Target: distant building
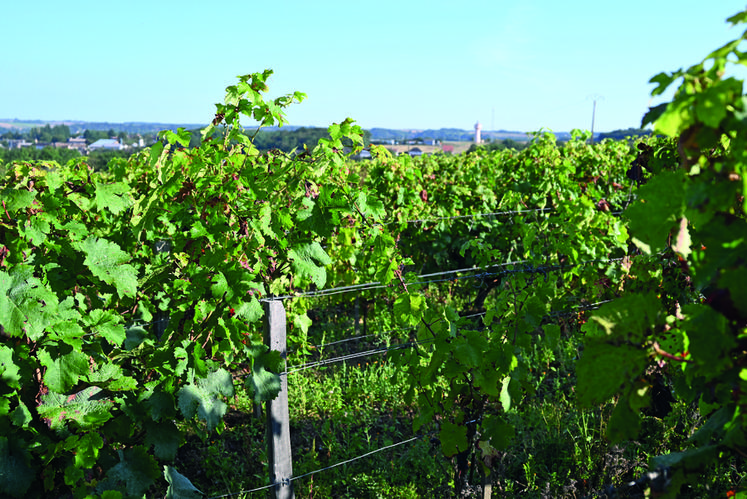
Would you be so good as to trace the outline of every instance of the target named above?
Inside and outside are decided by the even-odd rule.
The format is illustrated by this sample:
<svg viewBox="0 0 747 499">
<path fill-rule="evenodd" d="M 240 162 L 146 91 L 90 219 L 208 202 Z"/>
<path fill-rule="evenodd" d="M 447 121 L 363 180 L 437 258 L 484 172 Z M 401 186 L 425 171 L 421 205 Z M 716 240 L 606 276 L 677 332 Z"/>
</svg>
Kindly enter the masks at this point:
<svg viewBox="0 0 747 499">
<path fill-rule="evenodd" d="M 116 139 L 99 139 L 90 145 L 89 148 L 91 150 L 98 150 L 102 149 L 107 150 L 121 150 L 125 147 Z"/>
<path fill-rule="evenodd" d="M 67 142 L 67 147 L 70 149 L 74 149 L 78 150 L 81 154 L 85 154 L 88 150 L 88 146 L 87 146 L 85 138 L 81 137 L 70 137 Z"/>
<path fill-rule="evenodd" d="M 452 154 L 454 151 L 454 146 L 452 145 L 442 145 L 442 146 L 441 150 L 445 153 L 447 153 Z"/>
<path fill-rule="evenodd" d="M 475 144 L 479 144 L 482 142 L 481 135 L 481 130 L 482 126 L 478 121 L 475 125 L 474 142 Z"/>
<path fill-rule="evenodd" d="M 8 141 L 8 145 L 9 149 L 19 149 L 24 147 L 28 147 L 33 145 L 32 143 L 28 142 L 24 139 L 9 139 Z"/>
<path fill-rule="evenodd" d="M 412 157 L 419 156 L 420 156 L 424 153 L 423 152 L 420 148 L 414 147 L 416 148 L 413 148 L 406 152 Z"/>
</svg>

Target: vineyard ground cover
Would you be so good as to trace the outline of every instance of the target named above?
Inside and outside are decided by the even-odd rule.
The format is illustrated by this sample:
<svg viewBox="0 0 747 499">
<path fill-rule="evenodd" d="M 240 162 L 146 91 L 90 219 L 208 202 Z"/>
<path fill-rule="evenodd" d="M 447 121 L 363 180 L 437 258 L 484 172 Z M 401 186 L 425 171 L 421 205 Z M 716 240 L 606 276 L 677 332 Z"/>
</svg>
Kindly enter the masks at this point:
<svg viewBox="0 0 747 499">
<path fill-rule="evenodd" d="M 538 347 L 533 360 L 537 366 L 530 374 L 535 393 L 509 412 L 509 420 L 516 425 L 516 438 L 500 459 L 493 472 L 493 492 L 501 497 L 604 497 L 614 486 L 620 489 L 619 497 L 636 497 L 643 489 L 626 490 L 624 486 L 646 473 L 649 458 L 679 447 L 701 422 L 696 409 L 678 403 L 665 418 L 645 416 L 640 438 L 611 445 L 605 435 L 614 404 L 610 403 L 593 409 L 580 409 L 575 400 L 575 363 L 580 347 L 569 328 L 566 340 L 555 352 Z M 305 474 L 415 436 L 411 426 L 419 408 L 403 403 L 406 386 L 398 381 L 397 368 L 388 360 L 379 356 L 351 365 L 342 364 L 294 373 L 289 379 L 294 476 Z M 327 470 L 294 482 L 296 498 L 325 497 L 367 498 L 390 497 L 453 497 L 452 473 L 454 462 L 441 454 L 433 426 L 417 432 L 427 436 L 419 441 L 337 468 Z M 193 435 L 179 453 L 175 466 L 209 497 L 249 490 L 267 484 L 263 421 L 253 416 L 254 406 L 250 399 L 237 398 L 226 416 L 223 430 L 207 441 Z M 714 467 L 709 479 L 682 493 L 681 497 L 723 497 L 741 477 L 735 463 Z M 471 497 L 479 496 L 480 476 L 472 476 Z M 319 325 L 326 335 L 334 337 L 333 324 Z M 264 491 L 236 497 L 263 497 Z M 375 343 L 355 346 L 365 350 Z M 345 353 L 342 349 L 326 355 Z M 350 333 L 343 326 L 340 334 Z"/>
</svg>

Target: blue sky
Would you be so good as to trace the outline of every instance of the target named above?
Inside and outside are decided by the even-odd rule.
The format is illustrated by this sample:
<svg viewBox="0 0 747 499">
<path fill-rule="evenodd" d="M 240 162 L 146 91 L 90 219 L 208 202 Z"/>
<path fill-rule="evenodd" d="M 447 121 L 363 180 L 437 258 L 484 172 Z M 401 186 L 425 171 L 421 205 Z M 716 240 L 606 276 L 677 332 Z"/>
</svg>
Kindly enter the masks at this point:
<svg viewBox="0 0 747 499">
<path fill-rule="evenodd" d="M 573 128 L 589 129 L 595 95 L 597 99 L 595 131 L 604 131 L 637 126 L 651 101 L 649 78 L 661 71 L 672 71 L 701 61 L 710 51 L 739 36 L 744 27 L 730 28 L 725 19 L 745 8 L 745 0 L 630 0 L 623 2 L 572 0 L 474 0 L 470 2 L 383 0 L 376 2 L 210 0 L 135 0 L 115 2 L 42 0 L 23 2 L 5 0 L 0 19 L 3 47 L 0 69 L 0 118 L 59 120 L 207 123 L 214 115 L 214 107 L 236 76 L 271 68 L 270 93 L 272 97 L 297 90 L 308 94 L 308 99 L 287 112 L 291 125 L 324 126 L 351 117 L 364 128 L 378 127 L 412 129 L 449 127 L 471 129 L 477 120 L 487 129 L 568 131 Z"/>
</svg>

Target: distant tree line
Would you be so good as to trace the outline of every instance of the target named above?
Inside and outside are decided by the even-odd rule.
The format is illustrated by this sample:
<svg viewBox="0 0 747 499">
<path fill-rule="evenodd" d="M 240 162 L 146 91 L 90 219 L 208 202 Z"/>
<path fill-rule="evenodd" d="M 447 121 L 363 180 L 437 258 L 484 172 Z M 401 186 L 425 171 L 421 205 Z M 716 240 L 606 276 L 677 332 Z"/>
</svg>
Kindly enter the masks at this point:
<svg viewBox="0 0 747 499">
<path fill-rule="evenodd" d="M 60 148 L 54 147 L 46 147 L 42 149 L 38 149 L 34 147 L 13 148 L 15 149 L 0 148 L 0 162 L 5 162 L 7 163 L 17 161 L 55 161 L 61 164 L 65 163 L 69 160 L 81 156 L 79 151 L 75 149 Z"/>
<path fill-rule="evenodd" d="M 26 147 L 12 149 L 0 148 L 0 164 L 13 162 L 36 161 L 54 161 L 60 164 L 64 164 L 71 160 L 82 156 L 77 149 L 72 149 L 52 147 L 45 147 L 41 149 L 34 147 Z M 131 150 L 96 150 L 90 152 L 86 157 L 85 162 L 95 170 L 99 170 L 104 169 L 111 160 L 115 158 L 127 158 L 134 152 Z"/>
<path fill-rule="evenodd" d="M 623 140 L 627 138 L 636 138 L 642 136 L 646 136 L 651 134 L 651 131 L 649 130 L 637 128 L 630 128 L 601 133 L 597 136 L 597 140 L 601 141 L 606 138 L 617 140 Z"/>
<path fill-rule="evenodd" d="M 294 150 L 299 151 L 303 150 L 305 145 L 309 149 L 313 149 L 321 138 L 328 138 L 329 134 L 327 128 L 304 127 L 288 130 L 265 130 L 261 129 L 254 137 L 255 130 L 251 129 L 246 129 L 246 134 L 251 137 L 254 136 L 253 141 L 255 147 L 262 152 L 264 152 L 274 149 L 289 153 Z M 190 147 L 197 147 L 200 143 L 200 134 L 199 130 L 191 130 L 192 135 L 190 143 Z M 370 133 L 364 130 L 364 142 L 366 145 L 370 144 Z"/>
<path fill-rule="evenodd" d="M 85 130 L 82 134 L 72 134 L 69 127 L 63 124 L 52 126 L 48 124 L 41 127 L 33 127 L 26 130 L 11 130 L 4 133 L 0 134 L 0 140 L 17 140 L 24 139 L 31 142 L 47 143 L 62 142 L 67 142 L 70 137 L 81 136 L 86 139 L 86 144 L 90 144 L 100 139 L 116 138 L 123 142 L 136 140 L 135 138 L 124 131 L 115 131 L 114 129 L 104 130 Z"/>
<path fill-rule="evenodd" d="M 478 151 L 498 151 L 506 149 L 522 150 L 527 146 L 528 142 L 522 142 L 511 139 L 505 139 L 498 141 L 492 141 L 479 144 L 472 144 L 466 153 L 472 153 Z"/>
<path fill-rule="evenodd" d="M 326 128 L 308 128 L 302 127 L 297 129 L 288 131 L 282 130 L 276 130 L 268 131 L 260 130 L 254 140 L 254 145 L 261 151 L 267 151 L 271 149 L 277 149 L 286 152 L 290 152 L 293 150 L 303 150 L 304 146 L 313 149 L 321 138 L 328 138 L 329 134 Z M 364 143 L 370 144 L 370 132 L 364 130 Z"/>
</svg>

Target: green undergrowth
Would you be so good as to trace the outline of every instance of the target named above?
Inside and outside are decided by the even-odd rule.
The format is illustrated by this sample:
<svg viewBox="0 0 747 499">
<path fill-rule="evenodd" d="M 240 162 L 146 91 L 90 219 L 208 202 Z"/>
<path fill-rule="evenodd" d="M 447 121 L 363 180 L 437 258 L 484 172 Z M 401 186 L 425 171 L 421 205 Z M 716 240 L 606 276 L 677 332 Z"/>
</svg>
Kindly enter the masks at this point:
<svg viewBox="0 0 747 499">
<path fill-rule="evenodd" d="M 454 460 L 443 457 L 434 425 L 413 432 L 413 422 L 419 408 L 404 401 L 407 387 L 394 364 L 381 354 L 360 359 L 357 363 L 345 362 L 291 372 L 288 378 L 294 477 L 294 490 L 297 498 L 380 498 L 453 497 Z M 645 475 L 651 458 L 687 446 L 687 439 L 704 423 L 696 408 L 679 402 L 663 402 L 644 415 L 639 439 L 611 444 L 606 436 L 615 401 L 590 409 L 579 408 L 575 396 L 575 364 L 582 348 L 579 333 L 563 325 L 566 334 L 554 350 L 540 344 L 530 353 L 529 396 L 508 411 L 507 418 L 516 429 L 512 444 L 494 460 L 492 473 L 493 497 L 614 497 L 643 497 L 645 487 L 626 486 Z M 265 492 L 245 492 L 268 484 L 264 423 L 251 399 L 236 396 L 223 426 L 208 439 L 202 440 L 195 434 L 179 452 L 176 467 L 209 497 L 235 493 L 234 497 L 264 497 Z M 713 466 L 708 478 L 681 490 L 681 497 L 727 497 L 728 492 L 737 488 L 744 477 L 741 464 L 733 459 Z M 474 497 L 480 496 L 482 477 L 475 471 L 465 492 Z M 329 349 L 325 357 L 339 355 L 349 347 Z M 376 345 L 366 344 L 355 347 L 364 350 Z"/>
</svg>

